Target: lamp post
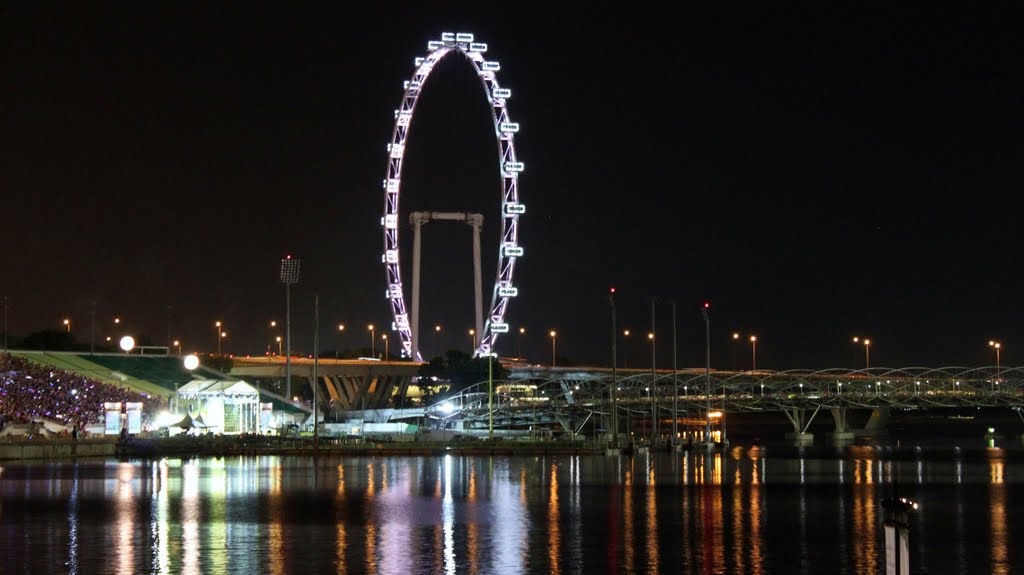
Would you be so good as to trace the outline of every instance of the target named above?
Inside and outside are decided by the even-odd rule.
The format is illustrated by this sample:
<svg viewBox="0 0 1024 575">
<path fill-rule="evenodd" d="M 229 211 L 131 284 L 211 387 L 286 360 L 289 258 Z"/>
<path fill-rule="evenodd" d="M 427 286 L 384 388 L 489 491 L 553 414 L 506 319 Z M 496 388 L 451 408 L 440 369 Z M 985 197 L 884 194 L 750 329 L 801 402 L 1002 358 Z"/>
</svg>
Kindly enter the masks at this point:
<svg viewBox="0 0 1024 575">
<path fill-rule="evenodd" d="M 371 335 L 371 357 L 376 357 L 375 352 L 375 328 L 374 324 L 368 324 L 367 328 Z"/>
<path fill-rule="evenodd" d="M 472 328 L 468 330 L 468 335 L 470 336 L 472 343 L 471 353 L 475 352 L 477 347 L 476 330 Z"/>
<path fill-rule="evenodd" d="M 654 394 L 649 394 L 651 402 L 651 439 L 652 449 L 658 433 L 657 426 L 656 399 L 657 393 L 656 383 L 655 344 L 655 332 L 650 332 L 647 337 L 651 343 L 652 362 L 651 375 L 652 375 L 651 386 L 654 390 Z M 652 300 L 652 311 L 653 313 L 653 298 Z M 652 322 L 654 318 L 652 313 Z"/>
<path fill-rule="evenodd" d="M 282 346 L 282 339 L 281 335 L 276 337 L 276 342 L 278 345 L 279 352 L 278 353 L 279 356 L 283 355 Z"/>
<path fill-rule="evenodd" d="M 345 330 L 345 324 L 338 324 L 338 344 L 336 347 L 336 359 L 340 359 L 340 355 L 341 337 Z"/>
<path fill-rule="evenodd" d="M 222 329 L 222 321 L 216 321 L 215 323 L 217 342 L 217 355 L 221 355 L 221 340 L 223 336 Z"/>
<path fill-rule="evenodd" d="M 862 342 L 864 346 L 865 352 L 865 369 L 870 369 L 870 346 L 871 344 L 870 339 L 864 338 L 862 339 L 856 336 L 852 338 L 852 342 L 855 344 Z"/>
<path fill-rule="evenodd" d="M 182 353 L 181 348 L 181 344 L 180 340 L 173 340 L 173 345 L 177 348 L 179 357 Z"/>
<path fill-rule="evenodd" d="M 439 344 L 440 335 L 442 331 L 442 327 L 439 323 L 434 326 L 434 337 L 431 342 L 431 346 L 433 349 L 434 354 L 443 355 L 443 352 L 439 353 L 436 348 Z"/>
<path fill-rule="evenodd" d="M 752 335 L 748 338 L 752 346 L 752 371 L 756 371 L 756 354 L 757 336 Z"/>
<path fill-rule="evenodd" d="M 557 335 L 555 330 L 551 330 L 549 334 L 551 338 L 552 346 L 552 367 L 556 367 L 556 335 Z"/>
<path fill-rule="evenodd" d="M 66 329 L 67 333 L 70 333 L 71 326 L 71 322 L 69 318 L 64 318 L 62 322 Z"/>
<path fill-rule="evenodd" d="M 609 293 L 609 299 L 611 310 L 611 321 L 612 343 L 611 355 L 612 357 L 612 382 L 610 387 L 612 423 L 612 432 L 613 438 L 611 448 L 617 450 L 619 437 L 618 431 L 617 392 L 617 352 L 616 348 L 617 340 L 616 315 L 614 295 L 615 295 L 615 288 L 611 287 Z"/>
<path fill-rule="evenodd" d="M 520 327 L 518 331 L 518 336 L 516 339 L 516 347 L 517 349 L 516 354 L 518 359 L 522 359 L 521 348 L 521 341 L 526 331 L 525 327 Z"/>
<path fill-rule="evenodd" d="M 388 361 L 388 338 L 386 333 L 381 335 L 384 342 L 385 348 L 383 359 L 384 361 Z"/>
<path fill-rule="evenodd" d="M 293 258 L 290 254 L 281 260 L 280 275 L 280 282 L 284 284 L 286 289 L 286 326 L 285 339 L 287 355 L 286 356 L 285 384 L 284 397 L 291 397 L 291 381 L 290 358 L 291 354 L 290 339 L 290 287 L 298 283 L 301 269 L 301 260 Z"/>
<path fill-rule="evenodd" d="M 996 366 L 997 364 L 996 374 L 993 383 L 993 390 L 994 392 L 994 387 L 998 381 L 999 376 L 1001 371 L 1000 354 L 1001 348 L 1001 342 L 990 340 L 988 345 L 995 349 L 996 355 Z"/>
<path fill-rule="evenodd" d="M 703 318 L 705 322 L 706 350 L 706 417 L 705 440 L 708 450 L 713 449 L 714 445 L 711 436 L 710 418 L 711 410 L 711 405 L 710 360 L 710 328 L 709 313 L 710 303 L 705 302 L 702 309 Z"/>
</svg>

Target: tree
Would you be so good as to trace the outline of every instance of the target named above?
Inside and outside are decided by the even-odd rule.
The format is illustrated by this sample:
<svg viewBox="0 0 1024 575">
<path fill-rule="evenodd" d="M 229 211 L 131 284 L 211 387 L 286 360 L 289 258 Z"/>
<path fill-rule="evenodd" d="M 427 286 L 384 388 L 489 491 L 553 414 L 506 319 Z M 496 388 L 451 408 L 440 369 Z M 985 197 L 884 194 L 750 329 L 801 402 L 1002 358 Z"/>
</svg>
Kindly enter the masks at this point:
<svg viewBox="0 0 1024 575">
<path fill-rule="evenodd" d="M 57 330 L 44 330 L 31 333 L 23 339 L 22 345 L 25 349 L 36 350 L 70 351 L 74 350 L 76 343 L 74 336 L 68 332 Z"/>
<path fill-rule="evenodd" d="M 444 357 L 436 357 L 421 366 L 419 372 L 420 377 L 429 378 L 434 377 L 450 383 L 450 393 L 457 393 L 474 384 L 484 382 L 488 380 L 489 362 L 487 357 L 474 358 L 464 352 L 457 350 L 449 350 Z M 497 359 L 493 359 L 490 368 L 493 379 L 497 380 L 506 378 L 509 372 Z"/>
</svg>

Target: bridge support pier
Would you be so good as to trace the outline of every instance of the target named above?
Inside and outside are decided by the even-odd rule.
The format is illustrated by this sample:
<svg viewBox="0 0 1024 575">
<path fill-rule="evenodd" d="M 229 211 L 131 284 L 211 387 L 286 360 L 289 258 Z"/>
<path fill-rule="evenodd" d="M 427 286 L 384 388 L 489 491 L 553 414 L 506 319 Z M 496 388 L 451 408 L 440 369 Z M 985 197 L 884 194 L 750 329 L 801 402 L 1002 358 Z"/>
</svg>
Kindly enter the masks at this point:
<svg viewBox="0 0 1024 575">
<path fill-rule="evenodd" d="M 793 427 L 794 431 L 786 434 L 786 438 L 794 441 L 797 446 L 813 445 L 814 435 L 808 431 L 810 426 L 820 409 L 820 405 L 815 408 L 813 413 L 808 417 L 806 408 L 792 408 L 788 409 L 783 412 L 789 420 Z"/>
<path fill-rule="evenodd" d="M 836 446 L 847 445 L 853 442 L 854 438 L 854 433 L 850 428 L 847 419 L 847 407 L 833 407 L 830 408 L 835 424 L 835 431 L 831 433 L 827 436 Z"/>
</svg>

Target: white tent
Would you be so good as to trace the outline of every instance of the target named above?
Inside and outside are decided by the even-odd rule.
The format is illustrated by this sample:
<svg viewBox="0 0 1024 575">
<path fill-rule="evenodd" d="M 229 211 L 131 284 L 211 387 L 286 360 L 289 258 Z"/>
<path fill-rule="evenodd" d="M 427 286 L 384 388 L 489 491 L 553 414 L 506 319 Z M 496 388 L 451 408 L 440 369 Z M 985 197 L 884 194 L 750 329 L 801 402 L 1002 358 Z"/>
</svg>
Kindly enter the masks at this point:
<svg viewBox="0 0 1024 575">
<path fill-rule="evenodd" d="M 251 385 L 241 380 L 230 381 L 224 380 L 194 380 L 178 388 L 177 403 L 179 407 L 186 408 L 194 421 L 202 421 L 212 432 L 225 434 L 254 433 L 258 431 L 259 401 L 259 391 Z"/>
</svg>

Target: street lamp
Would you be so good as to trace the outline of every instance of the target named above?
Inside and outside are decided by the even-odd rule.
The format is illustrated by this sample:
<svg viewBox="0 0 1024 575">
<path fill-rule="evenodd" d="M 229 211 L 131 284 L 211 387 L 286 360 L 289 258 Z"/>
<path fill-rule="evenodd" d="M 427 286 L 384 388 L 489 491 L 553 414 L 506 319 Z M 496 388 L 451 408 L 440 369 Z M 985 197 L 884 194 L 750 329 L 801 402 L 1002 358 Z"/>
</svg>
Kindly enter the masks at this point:
<svg viewBox="0 0 1024 575">
<path fill-rule="evenodd" d="M 371 357 L 375 357 L 375 327 L 372 323 L 368 325 L 368 330 L 371 334 Z"/>
<path fill-rule="evenodd" d="M 552 367 L 556 367 L 556 335 L 557 335 L 555 330 L 551 330 L 549 334 L 551 338 L 552 346 Z"/>
<path fill-rule="evenodd" d="M 517 358 L 522 359 L 521 346 L 521 341 L 526 331 L 525 327 L 520 327 L 518 331 L 518 336 L 516 339 L 516 348 L 517 348 L 516 352 Z"/>
<path fill-rule="evenodd" d="M 182 353 L 180 340 L 174 340 L 173 343 L 174 346 L 177 347 L 179 357 Z"/>
<path fill-rule="evenodd" d="M 221 356 L 221 340 L 223 336 L 223 333 L 221 329 L 222 325 L 222 321 L 216 321 L 215 326 L 217 334 L 217 354 Z"/>
<path fill-rule="evenodd" d="M 871 343 L 870 339 L 866 338 L 862 339 L 856 336 L 852 338 L 852 342 L 855 344 L 862 342 L 864 346 L 865 352 L 865 369 L 870 369 L 870 347 Z"/>
<path fill-rule="evenodd" d="M 70 333 L 70 327 L 71 323 L 70 319 L 66 318 L 64 318 L 62 324 L 66 327 L 67 333 Z"/>
<path fill-rule="evenodd" d="M 472 350 L 475 351 L 477 346 L 476 339 L 476 333 L 475 329 L 470 329 L 469 328 L 468 333 L 471 338 L 472 342 Z"/>
<path fill-rule="evenodd" d="M 340 359 L 340 355 L 341 337 L 345 330 L 345 324 L 338 324 L 338 333 L 339 335 L 338 340 L 338 344 L 336 347 L 336 359 Z"/>
<path fill-rule="evenodd" d="M 754 334 L 749 337 L 752 347 L 752 371 L 756 371 L 756 350 L 757 338 Z"/>
<path fill-rule="evenodd" d="M 289 253 L 281 262 L 279 280 L 286 286 L 286 330 L 285 335 L 287 356 L 286 354 L 286 371 L 284 396 L 287 397 L 291 396 L 291 382 L 290 359 L 291 354 L 290 339 L 290 287 L 298 283 L 301 269 L 301 259 L 293 259 Z"/>
<path fill-rule="evenodd" d="M 277 335 L 276 340 L 277 345 L 278 343 L 279 352 L 278 354 L 279 356 L 283 354 L 282 349 L 282 337 Z"/>
<path fill-rule="evenodd" d="M 995 349 L 996 355 L 996 361 L 997 367 L 995 379 L 998 380 L 1001 371 L 1000 356 L 1001 346 L 1001 342 L 990 340 L 989 342 L 989 346 Z"/>
<path fill-rule="evenodd" d="M 385 351 L 383 359 L 385 361 L 389 360 L 388 359 L 388 339 L 387 334 L 382 334 L 382 338 L 384 342 L 385 346 Z"/>
</svg>

